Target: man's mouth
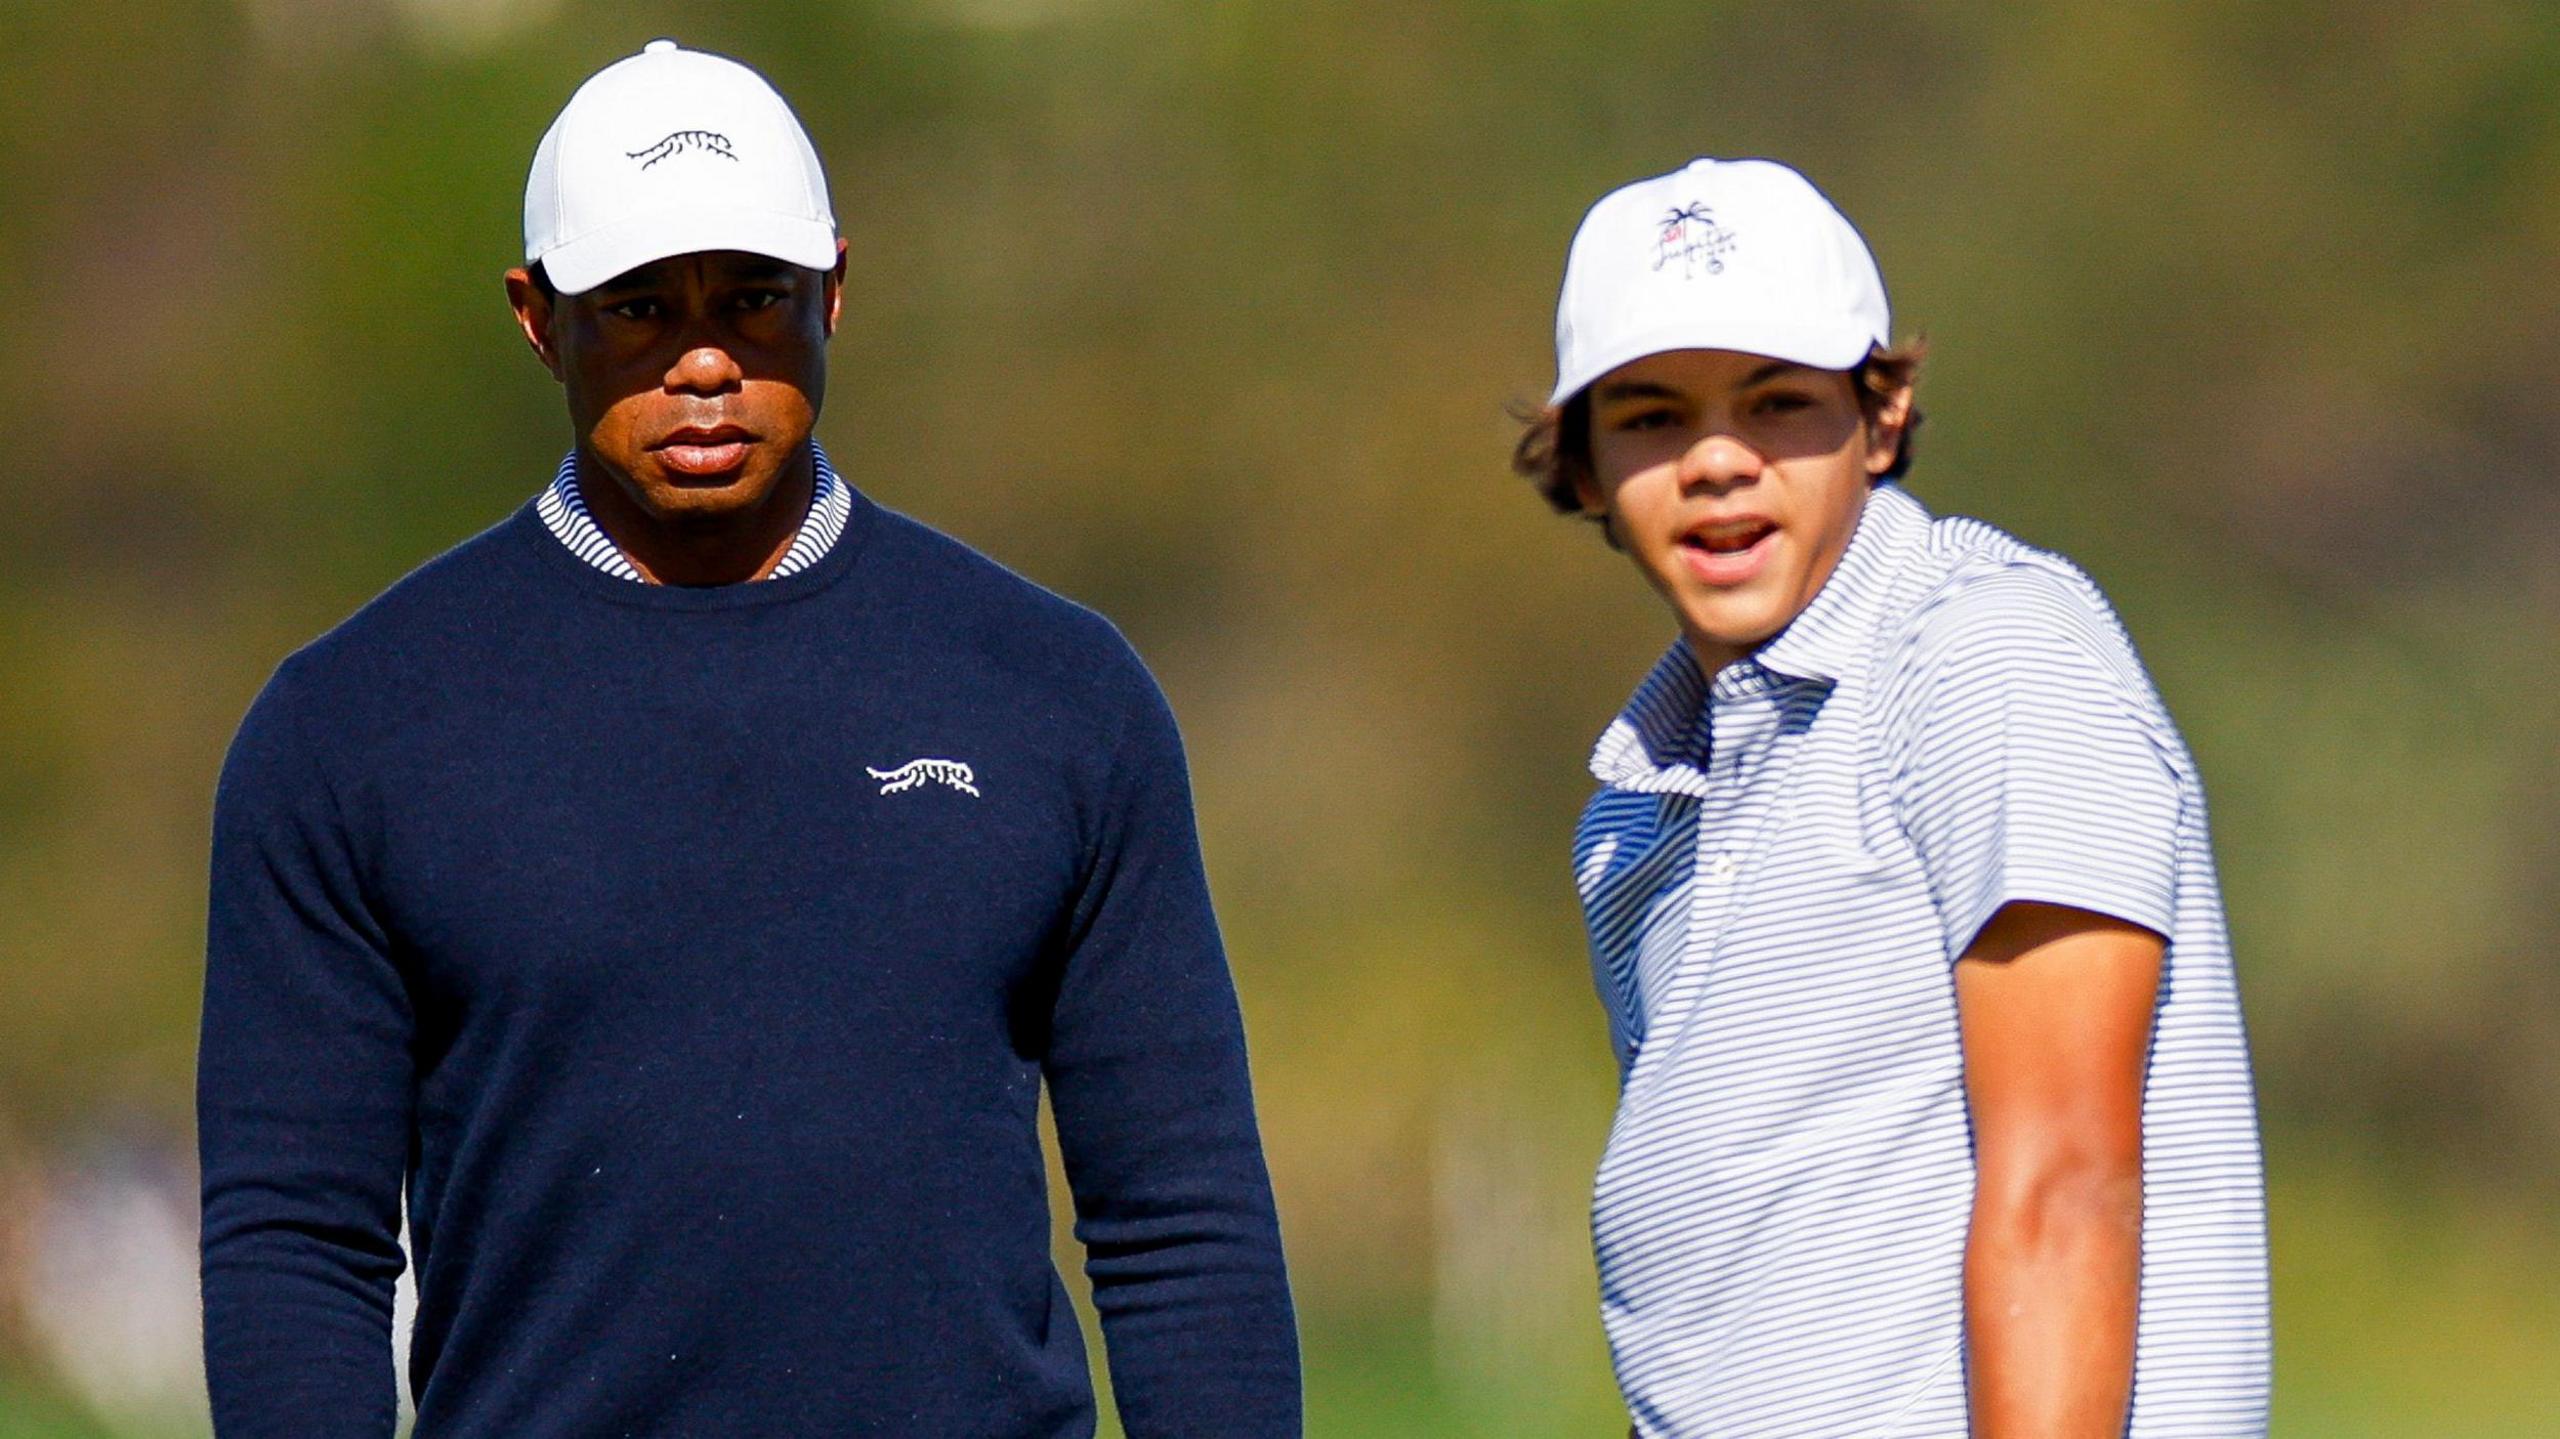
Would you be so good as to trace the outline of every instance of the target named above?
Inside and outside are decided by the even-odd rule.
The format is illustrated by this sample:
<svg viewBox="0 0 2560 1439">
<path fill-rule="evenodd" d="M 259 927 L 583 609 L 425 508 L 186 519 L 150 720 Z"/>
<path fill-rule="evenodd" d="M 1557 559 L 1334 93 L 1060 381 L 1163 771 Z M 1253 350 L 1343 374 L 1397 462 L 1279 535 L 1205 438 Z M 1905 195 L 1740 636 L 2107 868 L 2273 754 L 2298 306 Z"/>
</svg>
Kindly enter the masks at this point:
<svg viewBox="0 0 2560 1439">
<path fill-rule="evenodd" d="M 690 426 L 673 431 L 652 447 L 663 467 L 680 475 L 708 478 L 726 474 L 742 466 L 754 442 L 754 435 L 738 426 L 727 424 L 715 426 Z"/>
<path fill-rule="evenodd" d="M 1681 559 L 1696 579 L 1711 586 L 1739 585 L 1760 572 L 1772 552 L 1779 529 L 1773 522 L 1754 515 L 1702 523 L 1678 535 L 1676 546 Z"/>
</svg>

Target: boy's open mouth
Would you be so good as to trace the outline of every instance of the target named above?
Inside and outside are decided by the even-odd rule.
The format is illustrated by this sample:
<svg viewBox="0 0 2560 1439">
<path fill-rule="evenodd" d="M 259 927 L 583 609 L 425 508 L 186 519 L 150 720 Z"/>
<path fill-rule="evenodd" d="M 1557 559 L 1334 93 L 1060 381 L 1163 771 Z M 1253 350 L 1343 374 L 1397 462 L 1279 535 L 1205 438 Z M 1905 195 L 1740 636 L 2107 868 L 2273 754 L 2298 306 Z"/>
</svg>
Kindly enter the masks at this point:
<svg viewBox="0 0 2560 1439">
<path fill-rule="evenodd" d="M 1735 585 L 1752 578 L 1765 563 L 1779 528 L 1763 517 L 1747 516 L 1702 523 L 1681 534 L 1677 541 L 1682 560 L 1697 579 L 1711 585 Z"/>
<path fill-rule="evenodd" d="M 1731 554 L 1745 551 L 1776 530 L 1774 523 L 1757 517 L 1747 517 L 1737 520 L 1717 522 L 1699 527 L 1684 535 L 1682 542 L 1696 546 L 1714 554 Z"/>
</svg>

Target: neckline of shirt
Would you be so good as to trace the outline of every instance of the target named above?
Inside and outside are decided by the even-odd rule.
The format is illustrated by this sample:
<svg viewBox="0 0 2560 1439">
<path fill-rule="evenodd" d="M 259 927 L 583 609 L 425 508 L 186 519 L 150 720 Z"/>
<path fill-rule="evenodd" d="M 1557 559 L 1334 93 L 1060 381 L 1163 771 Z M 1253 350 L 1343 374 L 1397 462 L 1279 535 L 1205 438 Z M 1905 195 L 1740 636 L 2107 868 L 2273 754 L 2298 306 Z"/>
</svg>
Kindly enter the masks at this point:
<svg viewBox="0 0 2560 1439">
<path fill-rule="evenodd" d="M 564 457 L 550 484 L 537 498 L 537 511 L 548 529 L 577 557 L 598 569 L 632 583 L 650 583 L 594 519 L 583 498 L 577 450 L 573 447 Z M 772 571 L 753 583 L 785 578 L 804 570 L 824 556 L 840 535 L 850 508 L 847 488 L 830 465 L 822 446 L 811 440 L 814 474 L 811 500 L 790 546 Z"/>
<path fill-rule="evenodd" d="M 1700 719 L 1710 693 L 1729 701 L 1766 693 L 1796 681 L 1836 683 L 1874 637 L 1904 551 L 1931 523 L 1927 510 L 1896 483 L 1878 484 L 1867 497 L 1843 557 L 1809 604 L 1779 634 L 1708 681 L 1685 638 L 1674 641 L 1601 736 L 1589 759 L 1589 771 L 1603 784 L 1632 791 L 1694 793 L 1703 788 Z"/>
<path fill-rule="evenodd" d="M 813 440 L 812 448 L 818 476 L 811 507 L 782 564 L 764 579 L 709 586 L 684 586 L 646 583 L 595 523 L 577 494 L 574 450 L 548 486 L 518 509 L 518 518 L 532 548 L 540 552 L 540 563 L 596 598 L 627 605 L 673 611 L 724 610 L 784 602 L 816 593 L 844 574 L 872 528 L 878 507 L 843 480 Z"/>
</svg>

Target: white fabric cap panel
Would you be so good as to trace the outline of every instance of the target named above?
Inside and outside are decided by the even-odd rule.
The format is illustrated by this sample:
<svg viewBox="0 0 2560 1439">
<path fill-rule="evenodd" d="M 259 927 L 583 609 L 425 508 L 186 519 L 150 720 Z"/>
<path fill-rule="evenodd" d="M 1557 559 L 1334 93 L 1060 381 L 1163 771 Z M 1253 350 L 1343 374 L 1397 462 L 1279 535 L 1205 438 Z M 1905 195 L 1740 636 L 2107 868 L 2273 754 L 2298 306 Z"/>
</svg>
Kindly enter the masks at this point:
<svg viewBox="0 0 2560 1439">
<path fill-rule="evenodd" d="M 723 57 L 683 49 L 663 41 L 594 75 L 575 93 L 538 145 L 525 196 L 526 263 L 541 262 L 558 290 L 574 295 L 641 263 L 698 250 L 738 249 L 814 268 L 829 268 L 834 262 L 835 228 L 823 170 L 810 139 L 780 95 L 757 72 Z"/>
<path fill-rule="evenodd" d="M 1843 215 L 1800 173 L 1772 161 L 1698 159 L 1681 170 L 1629 184 L 1603 197 L 1587 214 L 1571 244 L 1557 318 L 1558 377 L 1551 401 L 1559 404 L 1601 376 L 1644 355 L 1679 349 L 1729 349 L 1834 370 L 1851 369 L 1874 347 L 1889 343 L 1890 317 L 1882 279 L 1867 245 Z"/>
</svg>

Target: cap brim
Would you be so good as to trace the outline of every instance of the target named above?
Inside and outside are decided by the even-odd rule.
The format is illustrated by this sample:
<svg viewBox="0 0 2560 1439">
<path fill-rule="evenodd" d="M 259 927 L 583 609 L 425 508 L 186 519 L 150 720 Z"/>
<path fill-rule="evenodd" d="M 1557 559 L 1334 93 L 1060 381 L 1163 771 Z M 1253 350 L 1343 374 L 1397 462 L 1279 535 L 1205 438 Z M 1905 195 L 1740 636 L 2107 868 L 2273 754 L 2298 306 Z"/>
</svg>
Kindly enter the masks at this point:
<svg viewBox="0 0 2560 1439">
<path fill-rule="evenodd" d="M 679 254 L 729 250 L 747 252 L 814 269 L 830 270 L 836 262 L 837 235 L 829 223 L 804 217 L 730 207 L 714 207 L 697 212 L 673 211 L 629 218 L 560 245 L 537 257 L 556 291 L 568 295 L 583 293 L 628 270 Z"/>
<path fill-rule="evenodd" d="M 1710 323 L 1694 318 L 1621 337 L 1613 344 L 1582 357 L 1573 368 L 1560 374 L 1549 404 L 1559 407 L 1578 392 L 1619 367 L 1651 355 L 1680 350 L 1722 350 L 1762 356 L 1819 369 L 1844 371 L 1856 367 L 1883 339 L 1840 327 L 1788 324 L 1784 320 L 1729 316 Z"/>
</svg>

